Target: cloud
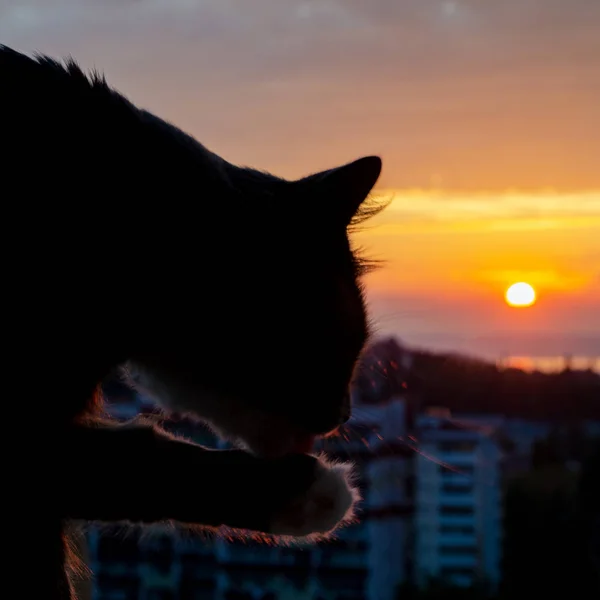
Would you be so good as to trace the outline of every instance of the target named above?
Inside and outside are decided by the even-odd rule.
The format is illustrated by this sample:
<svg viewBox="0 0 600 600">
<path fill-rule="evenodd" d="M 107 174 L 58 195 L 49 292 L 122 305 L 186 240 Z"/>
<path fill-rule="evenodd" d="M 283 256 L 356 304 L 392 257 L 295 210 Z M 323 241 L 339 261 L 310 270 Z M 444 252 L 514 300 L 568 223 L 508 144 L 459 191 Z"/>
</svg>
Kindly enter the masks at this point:
<svg viewBox="0 0 600 600">
<path fill-rule="evenodd" d="M 379 191 L 380 198 L 391 200 L 386 210 L 377 217 L 377 224 L 392 223 L 400 224 L 423 221 L 445 223 L 493 221 L 496 225 L 503 220 L 509 220 L 518 228 L 518 221 L 539 221 L 541 228 L 555 222 L 558 226 L 579 226 L 600 227 L 600 192 L 562 193 L 554 191 L 540 191 L 536 193 L 523 193 L 507 191 L 503 193 L 493 192 L 480 192 L 432 190 L 398 191 Z"/>
<path fill-rule="evenodd" d="M 73 54 L 85 65 L 103 68 L 115 85 L 141 103 L 171 119 L 234 160 L 249 162 L 289 175 L 298 175 L 375 151 L 385 157 L 382 185 L 392 187 L 428 187 L 433 179 L 444 187 L 468 189 L 551 186 L 562 189 L 599 189 L 600 111 L 597 100 L 600 90 L 600 3 L 596 0 L 378 0 L 252 0 L 141 0 L 98 2 L 90 0 L 0 1 L 0 39 L 22 50 L 42 50 L 57 55 Z"/>
<path fill-rule="evenodd" d="M 152 33 L 158 37 L 144 40 L 149 53 L 163 41 L 173 42 L 169 51 L 178 56 L 189 42 L 199 51 L 213 46 L 225 51 L 220 58 L 225 66 L 233 60 L 266 72 L 293 75 L 300 71 L 333 75 L 330 69 L 334 67 L 347 73 L 378 74 L 412 75 L 415 79 L 445 79 L 463 75 L 492 75 L 490 67 L 497 69 L 515 68 L 519 71 L 546 65 L 550 56 L 573 69 L 596 64 L 599 52 L 595 43 L 600 20 L 600 4 L 593 0 L 505 0 L 501 2 L 482 2 L 478 0 L 380 0 L 367 3 L 356 0 L 323 0 L 308 2 L 285 0 L 209 0 L 201 2 L 190 0 L 141 0 L 97 2 L 91 0 L 26 1 L 0 3 L 4 34 L 25 39 L 34 34 L 42 40 L 57 43 L 59 34 L 66 34 L 65 43 L 83 33 L 98 33 L 117 45 L 117 50 L 142 41 L 138 35 Z M 124 29 L 131 35 L 122 36 Z"/>
</svg>

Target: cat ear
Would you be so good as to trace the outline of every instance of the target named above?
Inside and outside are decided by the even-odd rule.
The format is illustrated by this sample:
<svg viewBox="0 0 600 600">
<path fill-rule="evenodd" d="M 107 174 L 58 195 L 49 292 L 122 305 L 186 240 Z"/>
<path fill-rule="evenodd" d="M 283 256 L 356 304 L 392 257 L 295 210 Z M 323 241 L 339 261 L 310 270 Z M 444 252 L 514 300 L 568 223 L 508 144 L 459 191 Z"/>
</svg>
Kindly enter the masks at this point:
<svg viewBox="0 0 600 600">
<path fill-rule="evenodd" d="M 345 226 L 349 225 L 352 219 L 375 185 L 380 175 L 382 167 L 381 157 L 373 156 L 367 156 L 354 161 L 348 164 L 312 175 L 303 180 L 313 187 L 313 191 L 323 199 L 323 203 L 330 206 L 332 217 L 338 222 Z"/>
</svg>

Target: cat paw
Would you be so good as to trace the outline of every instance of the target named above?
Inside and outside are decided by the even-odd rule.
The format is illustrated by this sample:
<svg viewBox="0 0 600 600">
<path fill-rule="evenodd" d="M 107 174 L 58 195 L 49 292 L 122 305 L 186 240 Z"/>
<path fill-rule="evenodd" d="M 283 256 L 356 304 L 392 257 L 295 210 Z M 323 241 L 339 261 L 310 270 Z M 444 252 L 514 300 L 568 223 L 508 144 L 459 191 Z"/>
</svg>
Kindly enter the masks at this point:
<svg viewBox="0 0 600 600">
<path fill-rule="evenodd" d="M 351 467 L 347 464 L 328 464 L 322 460 L 316 463 L 314 479 L 308 490 L 281 509 L 277 513 L 271 521 L 269 530 L 273 534 L 283 536 L 304 537 L 314 535 L 326 535 L 351 519 L 354 513 L 354 507 L 359 498 L 358 491 L 352 487 L 351 478 Z"/>
</svg>

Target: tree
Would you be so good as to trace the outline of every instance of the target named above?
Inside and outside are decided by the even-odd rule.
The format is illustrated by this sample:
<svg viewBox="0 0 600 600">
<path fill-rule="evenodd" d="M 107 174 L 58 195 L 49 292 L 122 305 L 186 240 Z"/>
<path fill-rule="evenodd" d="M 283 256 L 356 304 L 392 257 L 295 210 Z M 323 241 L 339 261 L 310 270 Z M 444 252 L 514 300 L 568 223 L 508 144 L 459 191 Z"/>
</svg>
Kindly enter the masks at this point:
<svg viewBox="0 0 600 600">
<path fill-rule="evenodd" d="M 440 579 L 432 579 L 425 589 L 419 589 L 415 586 L 411 584 L 406 584 L 399 586 L 396 596 L 397 600 L 494 600 L 495 597 L 491 594 L 485 585 L 475 585 L 471 587 L 461 587 L 449 584 Z"/>
<path fill-rule="evenodd" d="M 502 585 L 502 597 L 509 599 L 521 597 L 569 596 L 584 600 L 600 597 L 595 568 L 590 552 L 591 543 L 590 524 L 598 515 L 597 483 L 599 479 L 598 464 L 590 458 L 581 474 L 567 467 L 560 459 L 569 460 L 568 456 L 552 447 L 558 439 L 555 432 L 539 448 L 533 471 L 512 480 L 508 485 L 505 496 L 505 516 L 504 569 Z"/>
</svg>

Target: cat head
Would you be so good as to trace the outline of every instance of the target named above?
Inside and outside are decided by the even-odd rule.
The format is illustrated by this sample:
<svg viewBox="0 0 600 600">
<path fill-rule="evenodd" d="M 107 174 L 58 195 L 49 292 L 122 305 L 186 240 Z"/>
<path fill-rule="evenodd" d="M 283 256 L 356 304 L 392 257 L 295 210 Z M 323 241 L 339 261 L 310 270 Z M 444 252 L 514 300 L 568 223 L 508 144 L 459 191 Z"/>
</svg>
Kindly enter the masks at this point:
<svg viewBox="0 0 600 600">
<path fill-rule="evenodd" d="M 155 307 L 154 336 L 128 364 L 129 378 L 141 391 L 155 397 L 165 408 L 203 418 L 222 435 L 262 455 L 276 455 L 291 451 L 309 436 L 329 433 L 350 418 L 350 388 L 356 363 L 369 336 L 368 320 L 360 279 L 367 265 L 351 248 L 348 231 L 351 224 L 367 215 L 372 205 L 365 202 L 380 173 L 382 163 L 378 157 L 366 157 L 344 166 L 289 182 L 253 170 L 230 168 L 227 175 L 234 191 L 218 199 L 226 208 L 220 219 L 205 224 L 198 233 L 202 236 L 195 255 L 190 247 L 167 260 L 171 264 L 170 295 Z"/>
<path fill-rule="evenodd" d="M 178 179 L 186 182 L 187 194 L 202 179 L 205 196 L 194 210 L 182 210 L 173 217 L 168 206 L 158 213 L 156 227 L 173 228 L 158 251 L 145 250 L 140 260 L 151 261 L 157 291 L 144 306 L 136 307 L 138 324 L 148 326 L 138 329 L 139 341 L 128 365 L 130 380 L 142 391 L 154 397 L 168 409 L 201 417 L 223 435 L 261 454 L 283 454 L 311 435 L 327 434 L 349 418 L 351 411 L 349 389 L 357 360 L 368 338 L 368 322 L 360 279 L 367 265 L 351 248 L 348 231 L 352 224 L 369 215 L 373 205 L 366 201 L 381 172 L 381 160 L 377 157 L 365 157 L 349 164 L 292 181 L 251 169 L 237 167 L 216 156 L 192 140 L 177 133 L 179 155 L 172 151 L 156 164 L 172 164 L 176 155 L 179 170 L 198 159 L 203 175 L 180 174 Z M 162 141 L 170 126 L 160 122 Z M 150 126 L 159 123 L 152 117 Z"/>
</svg>

